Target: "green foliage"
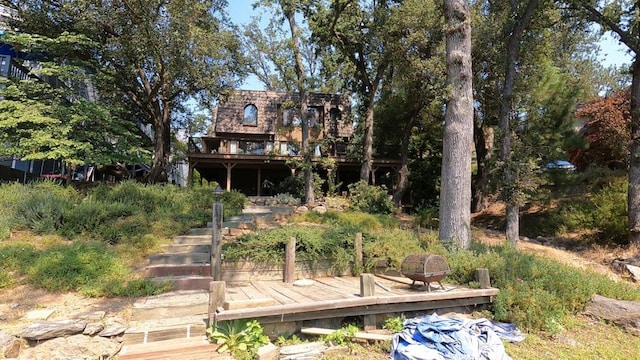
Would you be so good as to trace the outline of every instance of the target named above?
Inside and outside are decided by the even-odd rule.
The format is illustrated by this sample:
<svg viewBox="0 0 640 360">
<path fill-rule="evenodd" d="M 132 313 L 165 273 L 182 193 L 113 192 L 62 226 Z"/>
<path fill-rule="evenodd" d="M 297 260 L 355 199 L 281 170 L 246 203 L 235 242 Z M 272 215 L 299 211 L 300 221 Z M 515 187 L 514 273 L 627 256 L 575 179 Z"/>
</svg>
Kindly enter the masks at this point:
<svg viewBox="0 0 640 360">
<path fill-rule="evenodd" d="M 14 284 L 15 279 L 27 273 L 28 268 L 37 258 L 38 252 L 33 245 L 25 243 L 0 243 L 0 290 Z"/>
<path fill-rule="evenodd" d="M 236 190 L 231 190 L 222 194 L 221 201 L 223 205 L 224 219 L 232 216 L 237 215 L 242 211 L 243 207 L 249 203 L 248 199 L 245 195 L 240 192 Z"/>
<path fill-rule="evenodd" d="M 223 244 L 223 251 L 226 260 L 233 261 L 249 260 L 255 262 L 262 262 L 274 264 L 280 264 L 284 263 L 285 247 L 291 237 L 296 237 L 296 258 L 303 261 L 313 261 L 329 259 L 334 261 L 335 271 L 338 273 L 345 269 L 352 258 L 353 233 L 344 228 L 332 228 L 289 225 L 275 229 L 262 231 L 252 234 L 247 234 L 240 237 L 232 244 Z"/>
<path fill-rule="evenodd" d="M 414 224 L 420 227 L 431 229 L 437 229 L 439 224 L 439 220 L 438 218 L 439 214 L 439 210 L 437 207 L 429 206 L 425 206 L 419 208 L 414 216 Z"/>
<path fill-rule="evenodd" d="M 403 331 L 405 319 L 402 317 L 390 317 L 385 320 L 383 324 L 383 329 L 387 330 L 393 333 L 397 333 Z"/>
<path fill-rule="evenodd" d="M 230 352 L 235 359 L 254 359 L 257 355 L 258 349 L 263 345 L 269 342 L 268 337 L 263 333 L 263 329 L 259 322 L 255 320 L 250 321 L 242 320 L 231 320 L 219 323 L 207 329 L 206 332 L 210 342 L 220 345 L 217 350 L 219 353 Z"/>
<path fill-rule="evenodd" d="M 346 211 L 344 212 L 329 210 L 323 214 L 312 212 L 305 213 L 293 221 L 302 221 L 343 226 L 361 231 L 374 230 L 384 228 L 394 228 L 399 226 L 399 224 L 395 218 L 384 215 L 372 214 L 362 212 Z"/>
<path fill-rule="evenodd" d="M 53 233 L 62 226 L 64 212 L 71 208 L 73 201 L 78 199 L 78 194 L 71 188 L 65 188 L 53 183 L 49 181 L 44 181 L 27 185 L 27 189 L 20 200 L 15 203 L 12 216 L 19 228 L 28 229 L 40 234 Z"/>
<path fill-rule="evenodd" d="M 384 229 L 382 230 L 368 233 L 363 236 L 363 252 L 366 257 L 365 269 L 372 269 L 378 261 L 382 260 L 386 261 L 387 267 L 391 269 L 400 270 L 402 261 L 408 254 L 424 253 L 424 248 L 420 245 L 420 241 L 414 232 L 400 229 Z"/>
<path fill-rule="evenodd" d="M 298 171 L 295 175 L 287 177 L 282 181 L 276 185 L 276 193 L 281 194 L 289 194 L 297 199 L 302 200 L 305 198 L 305 190 L 304 171 Z M 314 172 L 313 175 L 313 189 L 315 198 L 320 198 L 322 195 L 322 188 L 324 181 L 318 174 Z"/>
<path fill-rule="evenodd" d="M 22 269 L 28 276 L 28 282 L 35 286 L 51 291 L 67 291 L 76 290 L 87 296 L 112 296 L 133 295 L 137 296 L 155 294 L 166 289 L 166 285 L 161 284 L 156 285 L 140 280 L 129 282 L 131 278 L 131 271 L 118 257 L 114 250 L 101 243 L 93 242 L 75 242 L 70 245 L 55 245 L 32 255 L 32 261 Z"/>
<path fill-rule="evenodd" d="M 358 326 L 351 324 L 347 325 L 327 335 L 322 338 L 324 342 L 332 346 L 344 346 L 350 343 L 352 338 L 359 330 Z"/>
<path fill-rule="evenodd" d="M 584 235 L 585 240 L 594 241 L 605 244 L 624 244 L 628 240 L 627 219 L 627 180 L 619 178 L 615 180 L 611 180 L 607 185 L 603 185 L 591 196 L 574 197 L 560 202 L 558 206 L 549 211 L 540 218 L 538 227 L 541 235 L 555 235 L 567 232 L 590 230 Z"/>
<path fill-rule="evenodd" d="M 512 322 L 527 330 L 540 330 L 557 331 L 567 315 L 581 311 L 588 302 L 593 294 L 599 294 L 607 297 L 632 300 L 640 299 L 640 291 L 629 284 L 614 282 L 602 275 L 563 265 L 549 259 L 541 258 L 519 252 L 509 245 L 498 247 L 488 247 L 474 244 L 471 251 L 450 252 L 447 258 L 453 273 L 446 279 L 462 284 L 468 284 L 474 281 L 475 268 L 483 267 L 488 269 L 492 279 L 492 286 L 499 288 L 500 292 L 494 303 L 495 319 L 499 321 Z"/>
<path fill-rule="evenodd" d="M 80 202 L 80 194 L 72 187 L 67 187 L 51 182 L 37 182 L 26 185 L 14 184 L 0 186 L 0 235 L 19 229 L 28 229 L 44 234 L 59 234 L 74 241 L 71 245 L 57 245 L 36 250 L 31 245 L 27 247 L 0 243 L 0 272 L 0 287 L 11 286 L 16 278 L 49 290 L 77 290 L 89 296 L 140 296 L 160 293 L 169 289 L 168 284 L 154 283 L 144 280 L 135 279 L 127 265 L 133 263 L 158 245 L 159 240 L 183 233 L 192 227 L 201 226 L 211 219 L 212 191 L 208 188 L 181 188 L 170 186 L 152 186 L 131 182 L 127 182 L 111 186 L 101 185 L 87 190 L 87 196 Z M 238 212 L 247 200 L 245 196 L 236 192 L 226 193 L 224 200 L 230 204 L 225 208 L 231 214 Z"/>
<path fill-rule="evenodd" d="M 300 199 L 295 197 L 292 195 L 288 193 L 278 193 L 275 197 L 276 204 L 277 203 L 281 205 L 285 205 L 294 206 L 299 205 L 300 201 Z"/>
<path fill-rule="evenodd" d="M 372 186 L 362 181 L 357 182 L 348 186 L 350 194 L 349 198 L 350 202 L 350 208 L 354 210 L 374 214 L 393 214 L 396 210 L 393 203 L 389 197 L 385 188 L 383 187 Z"/>
</svg>

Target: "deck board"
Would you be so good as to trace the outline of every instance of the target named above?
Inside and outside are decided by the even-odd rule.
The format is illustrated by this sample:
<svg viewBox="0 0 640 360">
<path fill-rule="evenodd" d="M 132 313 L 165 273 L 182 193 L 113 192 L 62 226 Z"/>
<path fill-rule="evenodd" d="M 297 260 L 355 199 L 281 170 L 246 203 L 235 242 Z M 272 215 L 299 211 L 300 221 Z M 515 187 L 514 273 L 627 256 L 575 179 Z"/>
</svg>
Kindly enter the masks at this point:
<svg viewBox="0 0 640 360">
<path fill-rule="evenodd" d="M 335 316 L 344 316 L 411 311 L 423 311 L 461 307 L 473 307 L 477 305 L 490 304 L 494 296 L 498 294 L 498 289 L 472 289 L 461 287 L 442 290 L 436 288 L 431 291 L 411 288 L 409 284 L 376 277 L 376 281 L 390 292 L 377 285 L 374 296 L 363 297 L 359 295 L 360 277 L 324 277 L 314 279 L 314 284 L 307 286 L 296 286 L 278 281 L 252 281 L 248 283 L 231 283 L 227 285 L 227 300 L 242 300 L 242 298 L 272 298 L 276 304 L 251 308 L 239 308 L 219 311 L 216 315 L 216 319 L 223 320 L 250 318 L 258 318 L 271 322 L 294 321 Z"/>
<path fill-rule="evenodd" d="M 266 297 L 271 297 L 277 302 L 282 305 L 292 303 L 293 300 L 283 295 L 271 290 L 264 282 L 258 281 L 252 281 L 251 283 L 254 288 L 262 293 Z"/>
<path fill-rule="evenodd" d="M 321 284 L 320 289 L 328 288 L 334 292 L 341 294 L 346 297 L 359 297 L 359 288 L 354 288 L 350 286 L 345 286 L 344 283 L 338 281 L 334 278 L 320 278 L 314 280 L 318 283 Z"/>
</svg>

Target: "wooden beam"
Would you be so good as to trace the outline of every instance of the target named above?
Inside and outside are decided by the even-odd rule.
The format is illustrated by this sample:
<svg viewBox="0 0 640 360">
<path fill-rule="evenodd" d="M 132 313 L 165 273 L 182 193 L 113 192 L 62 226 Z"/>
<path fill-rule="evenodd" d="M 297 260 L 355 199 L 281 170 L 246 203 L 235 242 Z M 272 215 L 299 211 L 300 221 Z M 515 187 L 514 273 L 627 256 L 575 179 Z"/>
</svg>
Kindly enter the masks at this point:
<svg viewBox="0 0 640 360">
<path fill-rule="evenodd" d="M 268 306 L 276 305 L 278 303 L 272 298 L 256 298 L 252 299 L 231 301 L 225 301 L 223 304 L 223 309 L 226 310 L 261 307 Z"/>
</svg>

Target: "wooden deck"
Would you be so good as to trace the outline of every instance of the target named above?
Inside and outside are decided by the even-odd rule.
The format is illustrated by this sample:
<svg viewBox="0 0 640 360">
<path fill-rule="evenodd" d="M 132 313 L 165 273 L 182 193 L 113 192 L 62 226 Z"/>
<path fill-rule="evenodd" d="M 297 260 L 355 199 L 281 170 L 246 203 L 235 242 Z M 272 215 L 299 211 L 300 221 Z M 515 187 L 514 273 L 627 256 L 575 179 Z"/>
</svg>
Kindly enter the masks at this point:
<svg viewBox="0 0 640 360">
<path fill-rule="evenodd" d="M 256 319 L 263 323 L 293 322 L 309 320 L 355 316 L 415 312 L 437 312 L 459 311 L 466 309 L 470 311 L 491 304 L 494 296 L 498 294 L 498 289 L 472 289 L 464 287 L 444 284 L 445 289 L 441 289 L 437 284 L 433 284 L 430 292 L 425 289 L 415 289 L 410 286 L 412 281 L 406 278 L 384 278 L 375 276 L 375 292 L 370 296 L 360 296 L 361 279 L 357 277 L 332 277 L 314 278 L 312 285 L 302 286 L 276 281 L 253 281 L 238 283 L 227 283 L 223 301 L 218 301 L 217 310 L 213 316 L 216 321 L 239 319 Z"/>
</svg>

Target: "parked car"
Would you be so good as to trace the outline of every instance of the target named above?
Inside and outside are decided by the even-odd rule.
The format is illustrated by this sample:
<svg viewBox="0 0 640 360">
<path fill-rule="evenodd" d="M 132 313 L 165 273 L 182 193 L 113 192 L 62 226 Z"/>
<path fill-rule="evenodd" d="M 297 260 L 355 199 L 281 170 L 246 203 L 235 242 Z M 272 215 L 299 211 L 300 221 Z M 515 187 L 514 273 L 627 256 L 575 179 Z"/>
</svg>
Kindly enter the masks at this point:
<svg viewBox="0 0 640 360">
<path fill-rule="evenodd" d="M 554 160 L 556 161 L 548 162 L 544 167 L 548 170 L 560 170 L 568 172 L 575 172 L 577 168 L 576 167 L 576 166 L 568 161 L 562 160 Z"/>
</svg>

